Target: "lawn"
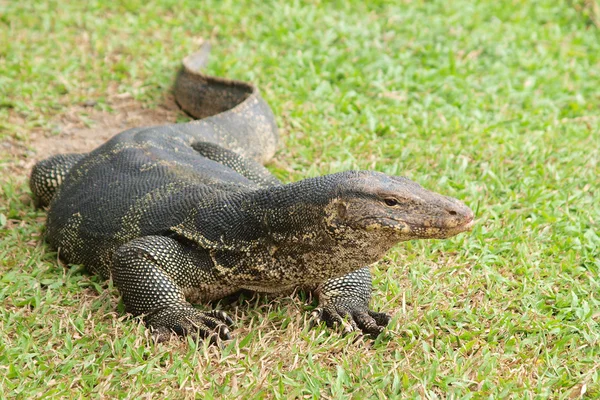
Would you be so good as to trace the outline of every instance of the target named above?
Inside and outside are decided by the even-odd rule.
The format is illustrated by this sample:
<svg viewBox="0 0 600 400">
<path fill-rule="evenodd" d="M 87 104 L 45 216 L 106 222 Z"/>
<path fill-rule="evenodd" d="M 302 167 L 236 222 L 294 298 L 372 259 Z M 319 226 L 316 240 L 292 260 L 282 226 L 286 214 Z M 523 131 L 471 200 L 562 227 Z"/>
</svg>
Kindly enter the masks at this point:
<svg viewBox="0 0 600 400">
<path fill-rule="evenodd" d="M 600 398 L 600 8 L 595 0 L 485 1 L 318 1 L 146 0 L 78 2 L 25 0 L 0 2 L 0 398 L 159 398 L 511 398 Z M 74 121 L 75 130 L 97 132 L 124 112 L 120 105 L 127 98 L 129 114 L 150 115 L 171 101 L 168 93 L 180 60 L 208 38 L 213 44 L 209 73 L 256 83 L 276 114 L 282 137 L 280 148 L 269 168 L 285 182 L 350 169 L 370 169 L 409 177 L 428 188 L 461 199 L 476 211 L 477 223 L 473 231 L 447 240 L 403 242 L 374 267 L 374 308 L 394 314 L 387 333 L 374 340 L 336 334 L 323 327 L 306 330 L 307 317 L 312 307 L 301 295 L 277 298 L 258 296 L 220 305 L 236 319 L 235 337 L 222 348 L 183 341 L 154 344 L 139 321 L 127 319 L 114 286 L 87 274 L 82 267 L 61 265 L 56 254 L 42 243 L 45 212 L 34 209 L 27 183 L 28 168 L 49 150 L 38 139 L 69 146 L 65 121 Z M 173 120 L 186 121 L 186 116 L 171 110 Z"/>
</svg>

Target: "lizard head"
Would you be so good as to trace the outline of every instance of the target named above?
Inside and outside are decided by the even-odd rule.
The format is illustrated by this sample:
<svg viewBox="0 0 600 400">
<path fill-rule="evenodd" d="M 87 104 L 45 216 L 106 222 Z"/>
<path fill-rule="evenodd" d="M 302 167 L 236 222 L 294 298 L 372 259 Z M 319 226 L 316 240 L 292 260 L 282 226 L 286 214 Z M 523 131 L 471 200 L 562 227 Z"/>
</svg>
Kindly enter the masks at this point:
<svg viewBox="0 0 600 400">
<path fill-rule="evenodd" d="M 340 181 L 333 197 L 326 208 L 326 222 L 332 232 L 360 231 L 370 233 L 396 242 L 415 239 L 446 238 L 471 229 L 473 225 L 474 215 L 470 208 L 458 200 L 429 191 L 407 178 L 392 176 L 376 172 L 359 171 L 345 177 Z"/>
</svg>

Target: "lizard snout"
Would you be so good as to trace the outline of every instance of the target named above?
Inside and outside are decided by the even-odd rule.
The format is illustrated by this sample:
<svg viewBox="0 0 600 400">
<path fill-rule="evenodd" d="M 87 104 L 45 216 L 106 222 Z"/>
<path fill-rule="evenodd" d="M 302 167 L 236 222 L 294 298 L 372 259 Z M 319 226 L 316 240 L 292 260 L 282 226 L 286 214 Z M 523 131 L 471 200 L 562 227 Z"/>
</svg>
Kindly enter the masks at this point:
<svg viewBox="0 0 600 400">
<path fill-rule="evenodd" d="M 457 203 L 454 207 L 450 207 L 446 209 L 446 213 L 452 217 L 446 221 L 447 227 L 457 231 L 458 232 L 467 231 L 471 230 L 474 224 L 474 214 L 472 210 L 468 207 L 462 203 Z"/>
</svg>

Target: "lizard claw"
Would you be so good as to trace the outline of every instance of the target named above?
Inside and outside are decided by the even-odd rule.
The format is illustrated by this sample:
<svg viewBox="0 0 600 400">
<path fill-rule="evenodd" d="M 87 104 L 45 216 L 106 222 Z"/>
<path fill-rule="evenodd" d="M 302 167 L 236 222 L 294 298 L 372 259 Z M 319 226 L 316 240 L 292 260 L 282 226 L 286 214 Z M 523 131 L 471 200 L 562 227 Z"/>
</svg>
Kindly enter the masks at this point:
<svg viewBox="0 0 600 400">
<path fill-rule="evenodd" d="M 223 311 L 219 310 L 215 310 L 211 311 L 206 313 L 206 314 L 213 317 L 218 319 L 225 323 L 228 327 L 232 327 L 234 326 L 234 322 L 228 315 L 228 314 Z"/>
<path fill-rule="evenodd" d="M 367 309 L 357 308 L 353 308 L 340 304 L 327 304 L 313 310 L 309 324 L 309 330 L 323 322 L 330 328 L 341 327 L 342 334 L 345 335 L 356 331 L 362 334 L 367 334 L 377 336 L 382 333 L 385 327 L 389 322 L 391 318 L 389 314 L 376 312 Z"/>
<path fill-rule="evenodd" d="M 342 332 L 344 335 L 352 332 L 357 329 L 356 325 L 353 320 L 350 319 L 351 322 L 347 322 L 342 316 L 337 313 L 332 313 L 328 308 L 317 307 L 319 308 L 315 308 L 311 314 L 309 325 L 309 329 L 312 329 L 318 325 L 324 322 L 329 328 L 342 327 Z"/>
<path fill-rule="evenodd" d="M 221 341 L 230 340 L 231 336 L 229 328 L 233 325 L 233 320 L 223 311 L 217 310 L 206 312 L 201 312 L 191 307 L 182 309 L 166 309 L 152 314 L 146 317 L 147 323 L 152 329 L 153 336 L 158 343 L 169 339 L 172 333 L 182 336 L 190 335 L 196 339 L 200 339 L 209 340 L 211 344 L 220 344 Z"/>
</svg>

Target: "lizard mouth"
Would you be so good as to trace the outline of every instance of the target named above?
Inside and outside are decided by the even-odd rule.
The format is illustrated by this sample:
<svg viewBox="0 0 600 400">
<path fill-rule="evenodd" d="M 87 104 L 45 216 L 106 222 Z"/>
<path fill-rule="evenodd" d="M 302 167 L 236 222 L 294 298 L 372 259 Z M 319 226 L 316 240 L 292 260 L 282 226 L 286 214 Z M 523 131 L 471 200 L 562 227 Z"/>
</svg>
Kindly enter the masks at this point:
<svg viewBox="0 0 600 400">
<path fill-rule="evenodd" d="M 415 238 L 447 238 L 472 229 L 475 222 L 474 218 L 470 215 L 462 221 L 452 221 L 456 223 L 432 225 L 424 224 L 397 218 L 385 217 L 364 217 L 357 221 L 361 225 L 368 231 L 383 229 L 390 229 L 395 232 L 399 233 L 403 236 L 407 236 Z"/>
<path fill-rule="evenodd" d="M 468 231 L 472 230 L 473 226 L 475 225 L 475 221 L 474 218 L 472 218 L 462 226 L 462 231 Z"/>
<path fill-rule="evenodd" d="M 442 229 L 441 234 L 442 232 L 443 236 L 439 238 L 445 238 L 453 236 L 458 234 L 464 232 L 472 230 L 473 227 L 475 223 L 475 219 L 471 218 L 464 223 L 458 225 L 453 228 L 452 228 L 445 230 Z"/>
</svg>

